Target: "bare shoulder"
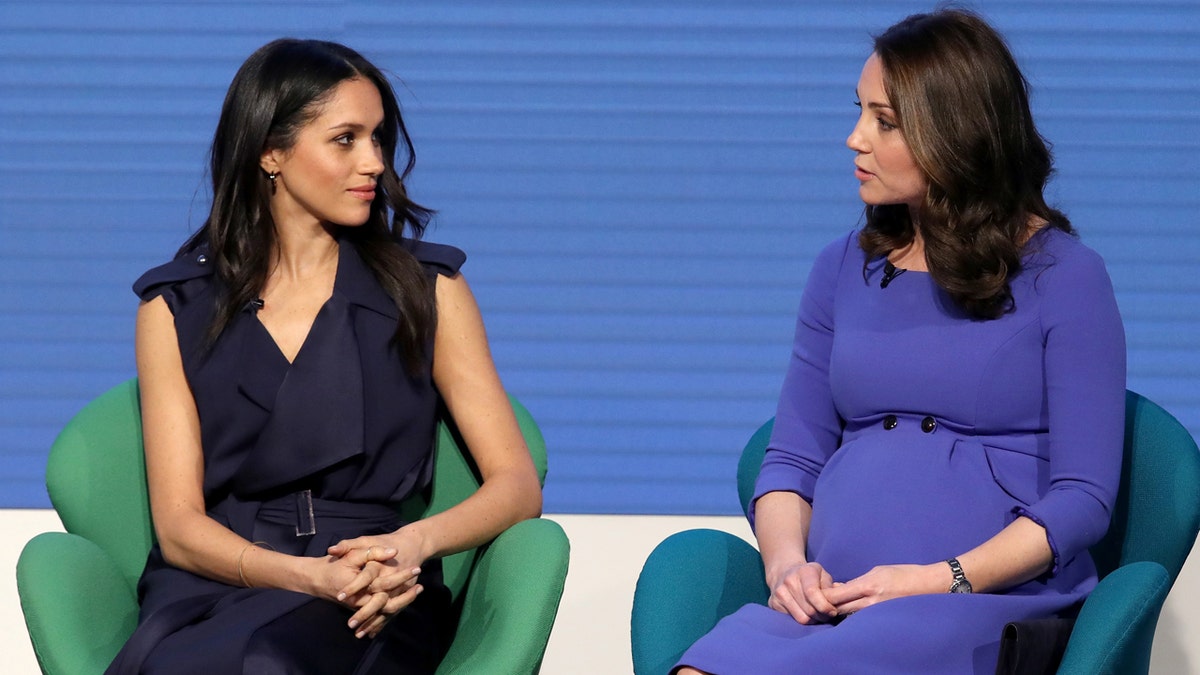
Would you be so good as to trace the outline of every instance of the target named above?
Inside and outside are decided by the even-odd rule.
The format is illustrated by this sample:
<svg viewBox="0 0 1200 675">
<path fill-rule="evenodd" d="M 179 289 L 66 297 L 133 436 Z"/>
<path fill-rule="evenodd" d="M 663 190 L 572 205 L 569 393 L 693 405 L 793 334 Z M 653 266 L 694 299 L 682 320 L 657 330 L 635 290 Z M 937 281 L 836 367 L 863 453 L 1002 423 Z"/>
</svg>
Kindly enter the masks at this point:
<svg viewBox="0 0 1200 675">
<path fill-rule="evenodd" d="M 457 303 L 468 302 L 475 304 L 473 294 L 469 284 L 462 272 L 457 272 L 452 275 L 439 274 L 436 278 L 436 296 L 440 311 L 443 304 L 453 305 Z"/>
<path fill-rule="evenodd" d="M 166 300 L 160 295 L 141 302 L 138 309 L 136 323 L 139 348 L 143 340 L 170 336 L 173 340 L 175 335 L 174 316 Z"/>
</svg>

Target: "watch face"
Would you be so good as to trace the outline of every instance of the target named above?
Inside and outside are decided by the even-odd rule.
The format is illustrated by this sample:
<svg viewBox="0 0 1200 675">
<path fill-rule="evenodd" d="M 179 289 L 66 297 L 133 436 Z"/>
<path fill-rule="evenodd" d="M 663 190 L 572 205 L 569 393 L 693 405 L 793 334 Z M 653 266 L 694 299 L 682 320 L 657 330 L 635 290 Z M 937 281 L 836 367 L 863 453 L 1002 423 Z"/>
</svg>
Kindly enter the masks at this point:
<svg viewBox="0 0 1200 675">
<path fill-rule="evenodd" d="M 955 582 L 952 586 L 950 590 L 951 593 L 972 593 L 973 589 L 969 581 L 964 579 Z"/>
</svg>

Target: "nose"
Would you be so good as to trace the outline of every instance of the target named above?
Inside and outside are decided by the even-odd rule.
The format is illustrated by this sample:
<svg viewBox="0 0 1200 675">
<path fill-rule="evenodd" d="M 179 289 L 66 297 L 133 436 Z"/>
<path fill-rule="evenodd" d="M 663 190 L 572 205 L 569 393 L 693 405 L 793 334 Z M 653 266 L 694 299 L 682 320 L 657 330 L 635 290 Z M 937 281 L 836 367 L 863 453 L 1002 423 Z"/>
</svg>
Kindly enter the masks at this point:
<svg viewBox="0 0 1200 675">
<path fill-rule="evenodd" d="M 382 148 L 377 145 L 370 145 L 368 150 L 363 159 L 360 168 L 360 173 L 372 176 L 380 176 L 386 168 L 383 159 Z"/>
<path fill-rule="evenodd" d="M 861 115 L 845 142 L 848 148 L 860 154 L 864 154 L 870 152 L 870 147 L 861 129 L 863 122 L 863 117 Z"/>
</svg>

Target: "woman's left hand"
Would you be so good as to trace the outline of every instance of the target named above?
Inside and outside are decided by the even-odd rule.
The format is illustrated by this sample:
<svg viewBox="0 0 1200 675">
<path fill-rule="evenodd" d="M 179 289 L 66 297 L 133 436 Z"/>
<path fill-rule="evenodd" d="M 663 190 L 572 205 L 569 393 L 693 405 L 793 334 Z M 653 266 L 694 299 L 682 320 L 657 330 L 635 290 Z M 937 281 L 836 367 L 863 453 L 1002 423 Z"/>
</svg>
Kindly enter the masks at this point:
<svg viewBox="0 0 1200 675">
<path fill-rule="evenodd" d="M 387 569 L 380 571 L 376 574 L 361 574 L 341 590 L 347 595 L 354 595 L 363 591 L 376 592 L 393 592 L 403 584 L 403 580 L 395 578 L 397 571 L 419 568 L 425 560 L 417 534 L 411 531 L 411 525 L 391 533 L 359 537 L 341 541 L 327 549 L 328 554 L 335 557 L 349 557 L 353 551 L 367 552 L 365 568 L 371 561 L 384 565 Z"/>
<path fill-rule="evenodd" d="M 946 563 L 936 563 L 929 565 L 917 565 L 909 564 L 877 566 L 859 577 L 833 586 L 825 591 L 827 599 L 837 607 L 839 615 L 846 615 L 885 600 L 906 596 L 947 592 L 954 578 Z"/>
</svg>

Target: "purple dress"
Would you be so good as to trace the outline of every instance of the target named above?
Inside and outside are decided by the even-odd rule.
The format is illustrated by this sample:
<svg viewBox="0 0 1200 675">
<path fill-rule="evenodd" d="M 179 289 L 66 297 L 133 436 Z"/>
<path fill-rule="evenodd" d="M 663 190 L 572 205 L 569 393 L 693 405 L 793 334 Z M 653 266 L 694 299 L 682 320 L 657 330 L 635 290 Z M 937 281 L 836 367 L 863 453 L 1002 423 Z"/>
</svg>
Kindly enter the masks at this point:
<svg viewBox="0 0 1200 675">
<path fill-rule="evenodd" d="M 318 313 L 300 351 L 290 364 L 257 318 L 254 305 L 247 306 L 209 348 L 205 342 L 217 286 L 205 247 L 200 247 L 144 274 L 133 290 L 146 301 L 162 294 L 173 314 L 185 372 L 199 415 L 204 458 L 203 491 L 209 515 L 241 536 L 294 555 L 323 556 L 327 547 L 345 538 L 390 532 L 402 525 L 395 506 L 430 483 L 438 399 L 427 358 L 418 374 L 410 375 L 392 339 L 399 312 L 350 242 L 342 239 L 333 293 Z M 151 550 L 138 589 L 141 611 L 136 631 L 108 669 L 109 674 L 159 673 L 209 675 L 216 673 L 429 673 L 435 669 L 454 629 L 449 596 L 438 561 L 426 561 L 420 580 L 425 590 L 374 639 L 356 639 L 346 624 L 352 612 L 333 602 L 290 591 L 231 586 L 180 570 L 165 562 L 157 544 Z M 456 273 L 466 256 L 456 248 L 404 240 L 402 244 L 422 263 L 428 278 Z"/>
<path fill-rule="evenodd" d="M 779 402 L 775 427 L 756 486 L 755 498 L 771 491 L 794 491 L 812 504 L 813 516 L 807 546 L 809 560 L 820 562 L 838 582 L 850 580 L 881 564 L 929 564 L 958 556 L 989 539 L 1020 515 L 1044 525 L 1055 560 L 1049 574 L 998 593 L 918 595 L 885 601 L 846 617 L 838 624 L 803 625 L 763 605 L 748 605 L 726 618 L 684 654 L 680 662 L 717 675 L 789 673 L 994 673 L 1002 628 L 1006 622 L 1070 612 L 1098 582 L 1088 550 L 1106 531 L 1119 479 L 1124 423 L 1125 350 L 1123 329 L 1109 278 L 1100 257 L 1068 234 L 1047 227 L 1026 244 L 1022 270 L 1010 281 L 1016 309 L 996 320 L 973 320 L 958 309 L 927 273 L 907 271 L 881 289 L 882 258 L 865 263 L 854 233 L 834 242 L 819 255 L 803 295 L 792 355 Z"/>
</svg>

